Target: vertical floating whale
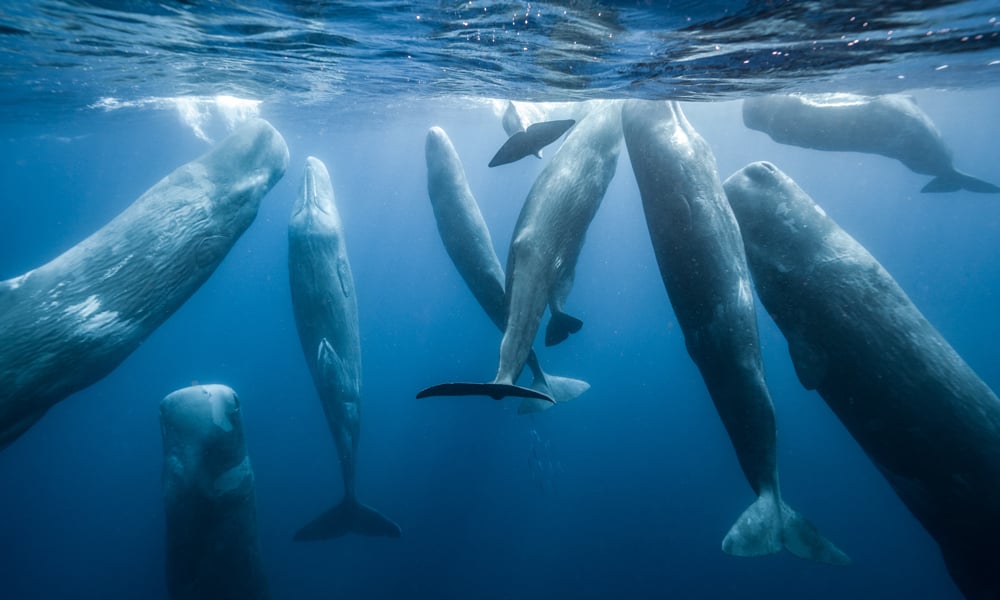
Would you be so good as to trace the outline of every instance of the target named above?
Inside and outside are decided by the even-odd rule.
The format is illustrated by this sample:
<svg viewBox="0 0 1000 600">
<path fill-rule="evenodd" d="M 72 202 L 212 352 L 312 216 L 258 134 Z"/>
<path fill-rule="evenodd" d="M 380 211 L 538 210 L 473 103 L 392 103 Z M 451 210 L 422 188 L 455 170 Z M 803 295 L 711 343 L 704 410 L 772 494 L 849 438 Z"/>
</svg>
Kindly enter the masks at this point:
<svg viewBox="0 0 1000 600">
<path fill-rule="evenodd" d="M 18 277 L 0 283 L 0 448 L 5 447 L 31 426 L 53 405 L 110 373 L 205 282 L 256 216 L 260 200 L 283 175 L 288 163 L 288 149 L 280 134 L 264 120 L 251 120 L 202 157 L 175 170 L 143 194 L 133 204 L 97 232 L 48 263 Z"/>
<path fill-rule="evenodd" d="M 727 179 L 724 187 L 740 226 L 753 279 L 760 299 L 786 338 L 797 376 L 806 389 L 816 389 L 921 524 L 937 542 L 952 578 L 969 600 L 1000 598 L 1000 401 L 919 311 L 895 281 L 866 249 L 838 226 L 796 183 L 770 163 L 751 163 Z"/>
<path fill-rule="evenodd" d="M 428 130 L 425 147 L 428 178 L 428 192 L 440 235 L 447 252 L 472 293 L 494 324 L 503 332 L 505 316 L 505 279 L 502 266 L 495 252 L 489 230 L 469 186 L 459 156 L 447 135 L 439 126 Z M 584 381 L 546 374 L 540 367 L 535 352 L 531 351 L 526 362 L 534 375 L 531 388 L 551 396 L 557 402 L 568 401 L 585 392 L 590 386 Z M 532 398 L 524 398 L 518 412 L 532 412 L 550 407 L 551 403 Z"/>
<path fill-rule="evenodd" d="M 203 599 L 262 600 L 270 597 L 262 564 L 256 517 L 254 474 L 246 450 L 239 401 L 232 389 L 223 385 L 199 385 L 172 392 L 160 402 L 160 418 L 164 452 L 163 482 L 166 519 L 166 576 L 169 595 L 174 599 Z"/>
<path fill-rule="evenodd" d="M 374 509 L 359 502 L 355 488 L 356 462 L 360 428 L 361 376 L 361 356 L 357 301 L 341 223 L 328 171 L 323 163 L 314 157 L 308 157 L 299 197 L 294 204 L 288 231 L 290 284 L 295 320 L 302 348 L 338 453 L 344 488 L 343 500 L 297 532 L 295 540 L 322 540 L 353 533 L 365 535 L 399 537 L 401 532 L 398 525 Z"/>
<path fill-rule="evenodd" d="M 758 498 L 742 515 L 723 540 L 724 551 L 741 556 L 757 556 L 775 553 L 784 547 L 802 558 L 843 565 L 850 560 L 781 499 L 777 468 L 775 415 L 764 374 L 749 274 L 739 228 L 726 199 L 714 157 L 707 143 L 692 127 L 676 102 L 631 101 L 626 102 L 621 113 L 624 137 L 641 197 L 647 224 L 661 275 L 685 338 L 687 350 L 698 367 L 731 440 L 744 473 Z"/>
<path fill-rule="evenodd" d="M 546 344 L 556 343 L 581 327 L 582 322 L 562 312 L 563 306 L 573 280 L 576 265 L 587 230 L 615 173 L 621 146 L 620 102 L 607 101 L 589 113 L 574 127 L 560 149 L 533 184 L 516 224 L 508 255 L 505 291 L 505 327 L 500 352 L 498 372 L 492 383 L 445 383 L 421 390 L 416 397 L 444 395 L 485 395 L 498 399 L 509 395 L 552 401 L 551 396 L 515 384 L 527 360 L 547 303 L 552 314 L 546 334 Z"/>
</svg>

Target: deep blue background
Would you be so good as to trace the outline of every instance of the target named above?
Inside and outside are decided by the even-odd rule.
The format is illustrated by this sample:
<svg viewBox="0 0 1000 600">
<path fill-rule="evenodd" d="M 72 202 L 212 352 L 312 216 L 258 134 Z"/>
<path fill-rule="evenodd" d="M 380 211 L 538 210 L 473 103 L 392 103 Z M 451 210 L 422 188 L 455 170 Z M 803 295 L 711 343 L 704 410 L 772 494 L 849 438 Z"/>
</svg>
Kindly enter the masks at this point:
<svg viewBox="0 0 1000 600">
<path fill-rule="evenodd" d="M 583 330 L 559 347 L 539 351 L 546 371 L 588 379 L 593 389 L 572 403 L 531 417 L 517 416 L 514 402 L 469 398 L 414 400 L 417 389 L 446 380 L 489 380 L 495 372 L 499 335 L 466 289 L 440 244 L 427 197 L 423 145 L 428 126 L 443 125 L 459 150 L 502 260 L 521 203 L 545 160 L 488 169 L 484 166 L 506 136 L 487 106 L 438 106 L 430 102 L 339 124 L 325 111 L 319 128 L 308 111 L 269 116 L 290 145 L 292 159 L 286 176 L 263 201 L 259 216 L 211 279 L 113 374 L 63 402 L 0 456 L 0 595 L 4 598 L 164 598 L 164 533 L 158 400 L 193 381 L 227 383 L 239 393 L 257 488 L 259 526 L 267 573 L 274 598 L 543 598 L 554 597 L 713 598 L 959 598 L 933 544 L 818 396 L 802 390 L 790 366 L 784 341 L 765 313 L 759 310 L 763 350 L 779 422 L 779 457 L 784 497 L 856 561 L 848 569 L 815 565 L 784 554 L 752 560 L 729 557 L 719 550 L 723 534 L 753 498 L 701 381 L 687 354 L 654 262 L 627 154 L 591 229 L 567 309 L 585 321 Z M 915 303 L 992 388 L 1000 388 L 993 341 L 998 339 L 1000 199 L 967 193 L 921 195 L 927 179 L 884 157 L 783 147 L 742 126 L 738 103 L 684 105 L 690 119 L 714 147 L 723 178 L 751 160 L 770 159 L 788 173 L 890 270 Z M 104 224 L 162 176 L 208 149 L 170 111 L 80 114 L 41 125 L 5 125 L 0 131 L 0 280 L 51 260 Z M 400 540 L 352 537 L 316 544 L 291 543 L 292 533 L 340 497 L 340 478 L 334 450 L 296 339 L 287 282 L 286 222 L 309 153 L 323 159 L 331 171 L 358 290 L 364 364 L 364 399 L 359 478 L 360 497 L 401 523 Z M 959 169 L 999 183 L 1000 92 L 922 93 L 918 98 L 951 142 Z"/>
</svg>

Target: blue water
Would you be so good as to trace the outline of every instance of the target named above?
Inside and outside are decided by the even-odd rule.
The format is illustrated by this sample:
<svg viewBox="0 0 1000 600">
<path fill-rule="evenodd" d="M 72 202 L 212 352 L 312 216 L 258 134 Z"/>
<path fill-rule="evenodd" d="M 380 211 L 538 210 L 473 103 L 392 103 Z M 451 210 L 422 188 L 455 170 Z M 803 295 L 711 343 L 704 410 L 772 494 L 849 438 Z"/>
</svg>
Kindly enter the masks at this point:
<svg viewBox="0 0 1000 600">
<path fill-rule="evenodd" d="M 208 112 L 201 138 L 168 98 L 226 93 L 262 101 L 257 110 L 283 134 L 292 152 L 288 172 L 263 201 L 258 217 L 208 282 L 112 374 L 54 407 L 38 424 L 0 454 L 0 598 L 165 598 L 162 454 L 157 405 L 165 394 L 194 382 L 223 382 L 239 392 L 250 458 L 256 474 L 258 519 L 266 571 L 274 598 L 909 598 L 960 599 L 936 547 L 817 394 L 803 390 L 791 367 L 784 339 L 760 306 L 761 343 L 778 420 L 779 464 L 785 498 L 855 560 L 845 569 L 812 564 L 785 554 L 755 559 L 732 558 L 719 550 L 723 535 L 753 498 L 699 375 L 688 356 L 653 258 L 631 169 L 626 155 L 587 237 L 567 309 L 586 323 L 567 343 L 539 352 L 547 372 L 587 379 L 593 388 L 574 402 L 534 416 L 517 416 L 515 403 L 481 398 L 413 399 L 417 389 L 446 380 L 489 380 L 495 371 L 499 335 L 468 291 L 441 246 L 427 197 L 423 145 L 427 128 L 437 124 L 450 133 L 503 260 L 520 204 L 545 162 L 530 158 L 496 170 L 485 165 L 506 137 L 490 105 L 471 98 L 515 93 L 551 99 L 636 93 L 693 97 L 701 74 L 639 85 L 637 73 L 620 69 L 670 40 L 696 46 L 683 12 L 623 3 L 618 31 L 629 43 L 585 60 L 601 83 L 574 88 L 547 82 L 537 62 L 501 61 L 508 47 L 490 47 L 480 66 L 458 69 L 453 35 L 432 34 L 409 21 L 417 13 L 459 15 L 466 5 L 415 6 L 371 1 L 348 15 L 320 5 L 314 18 L 283 2 L 241 10 L 224 3 L 188 6 L 185 25 L 203 33 L 226 22 L 269 24 L 254 35 L 283 32 L 270 46 L 218 44 L 215 59 L 159 29 L 127 25 L 110 30 L 97 3 L 46 3 L 0 10 L 4 28 L 63 33 L 34 37 L 5 31 L 0 105 L 12 108 L 0 122 L 0 279 L 16 276 L 55 257 L 103 225 L 167 173 L 204 152 L 227 130 L 219 112 Z M 997 241 L 1000 237 L 1000 204 L 994 195 L 918 193 L 928 179 L 880 156 L 816 151 L 778 145 L 741 124 L 739 94 L 784 86 L 908 88 L 941 129 L 962 171 L 1000 182 L 1000 101 L 994 4 L 974 2 L 917 14 L 937 30 L 975 24 L 988 42 L 974 51 L 908 49 L 850 65 L 819 60 L 786 73 L 766 69 L 744 74 L 732 54 L 716 55 L 718 82 L 701 102 L 684 104 L 690 120 L 713 147 L 723 178 L 752 160 L 768 159 L 788 173 L 885 266 L 921 310 L 992 389 L 1000 389 Z M 359 495 L 403 527 L 400 540 L 352 536 L 316 544 L 292 543 L 292 534 L 341 496 L 337 458 L 296 338 L 288 288 L 286 227 L 307 155 L 320 157 L 330 168 L 357 287 L 364 368 Z M 112 50 L 135 35 L 140 53 L 161 31 L 166 54 L 139 65 Z M 316 29 L 353 39 L 280 48 L 311 17 Z M 107 41 L 99 53 L 58 53 L 72 31 Z M 409 46 L 421 51 L 413 84 L 402 81 L 399 53 Z M 743 3 L 721 4 L 696 24 L 750 11 Z M 110 110 L 94 106 L 104 97 L 135 106 Z M 725 39 L 755 31 L 738 18 Z M 316 73 L 306 67 L 317 46 L 326 48 Z M 156 15 L 150 4 L 133 2 L 134 15 Z M 284 74 L 274 62 L 284 51 L 292 64 Z M 788 24 L 793 4 L 768 22 Z M 818 21 L 814 29 L 829 37 L 836 28 Z M 530 30 L 533 43 L 545 44 L 542 28 Z"/>
</svg>

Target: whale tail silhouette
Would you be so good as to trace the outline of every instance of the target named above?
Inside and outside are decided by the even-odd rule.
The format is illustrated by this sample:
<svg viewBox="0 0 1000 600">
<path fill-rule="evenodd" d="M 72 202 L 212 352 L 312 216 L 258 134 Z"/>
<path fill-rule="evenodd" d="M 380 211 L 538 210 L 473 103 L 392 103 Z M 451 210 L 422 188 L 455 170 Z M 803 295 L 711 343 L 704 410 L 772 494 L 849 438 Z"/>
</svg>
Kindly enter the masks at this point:
<svg viewBox="0 0 1000 600">
<path fill-rule="evenodd" d="M 536 398 L 551 404 L 556 402 L 549 394 L 533 389 L 511 384 L 487 383 L 475 383 L 457 382 L 440 384 L 426 388 L 417 393 L 416 398 L 422 398 L 436 396 L 460 396 L 481 395 L 490 397 L 497 400 L 507 397 Z"/>
<path fill-rule="evenodd" d="M 746 557 L 760 556 L 777 553 L 784 547 L 796 556 L 817 562 L 835 565 L 846 565 L 851 563 L 851 559 L 823 536 L 815 526 L 791 508 L 772 493 L 765 492 L 742 514 L 723 540 L 722 549 L 728 554 Z"/>
<path fill-rule="evenodd" d="M 514 162 L 529 155 L 541 156 L 541 149 L 555 141 L 561 136 L 574 124 L 576 120 L 568 119 L 534 123 L 525 130 L 516 132 L 510 136 L 497 152 L 488 164 L 490 168 Z"/>
<path fill-rule="evenodd" d="M 353 497 L 346 496 L 339 504 L 328 510 L 296 532 L 293 540 L 300 541 L 316 541 L 337 538 L 349 533 L 353 533 L 369 536 L 382 536 L 396 538 L 401 536 L 401 528 L 394 522 L 373 508 L 363 504 Z"/>
<path fill-rule="evenodd" d="M 546 328 L 545 337 L 545 346 L 552 346 L 557 345 L 569 337 L 569 335 L 577 332 L 582 328 L 583 324 L 582 320 L 561 312 L 553 312 Z"/>
<path fill-rule="evenodd" d="M 953 192 L 962 189 L 978 193 L 1000 193 L 1000 187 L 991 183 L 957 171 L 936 177 L 923 187 L 921 192 L 926 193 L 938 193 Z"/>
<path fill-rule="evenodd" d="M 582 380 L 548 374 L 544 374 L 544 380 L 534 379 L 531 388 L 548 395 L 557 403 L 562 403 L 574 399 L 590 389 L 590 384 Z M 517 414 L 525 414 L 543 411 L 553 406 L 553 404 L 544 400 L 535 398 L 524 398 L 519 405 Z"/>
</svg>

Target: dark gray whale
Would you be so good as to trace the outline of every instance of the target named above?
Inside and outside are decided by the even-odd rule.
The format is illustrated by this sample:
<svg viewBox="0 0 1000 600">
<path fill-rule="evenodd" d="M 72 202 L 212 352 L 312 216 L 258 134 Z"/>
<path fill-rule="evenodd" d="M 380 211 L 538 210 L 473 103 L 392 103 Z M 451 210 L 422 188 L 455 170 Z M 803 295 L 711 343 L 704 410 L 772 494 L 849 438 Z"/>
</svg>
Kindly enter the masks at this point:
<svg viewBox="0 0 1000 600">
<path fill-rule="evenodd" d="M 441 128 L 433 127 L 428 131 L 425 148 L 428 177 L 428 191 L 440 236 L 447 252 L 472 293 L 497 328 L 503 331 L 505 319 L 505 278 L 502 266 L 495 252 L 490 233 L 467 181 L 459 156 L 447 135 Z M 547 374 L 542 369 L 533 350 L 528 355 L 527 363 L 533 374 L 532 388 L 550 396 L 557 402 L 565 402 L 585 392 L 590 386 L 584 381 Z M 521 413 L 543 410 L 553 404 L 534 398 L 524 398 L 519 408 Z"/>
<path fill-rule="evenodd" d="M 288 163 L 288 150 L 280 134 L 264 120 L 252 120 L 242 126 L 205 155 L 168 175 L 100 230 L 50 262 L 16 278 L 0 282 L 0 448 L 5 447 L 38 420 L 53 405 L 110 373 L 205 282 L 256 216 L 260 200 L 282 176 Z"/>
<path fill-rule="evenodd" d="M 170 597 L 180 600 L 208 598 L 262 600 L 270 597 L 262 563 L 256 516 L 254 475 L 246 450 L 239 401 L 234 391 L 225 385 L 199 385 L 175 391 L 160 402 L 160 417 L 164 454 L 163 479 L 166 520 L 166 580 Z"/>
<path fill-rule="evenodd" d="M 750 268 L 760 299 L 785 336 L 798 377 L 807 389 L 816 389 L 915 516 L 938 543 L 949 572 L 969 600 L 1000 599 L 1000 401 L 913 304 L 885 269 L 855 240 L 845 232 L 786 175 L 769 163 L 753 163 L 730 177 L 724 186 L 741 229 Z"/>
<path fill-rule="evenodd" d="M 850 94 L 802 94 L 797 95 L 748 98 L 743 101 L 743 120 L 747 127 L 767 133 L 776 142 L 821 150 L 857 152 L 877 154 L 898 160 L 914 172 L 935 177 L 920 191 L 927 192 L 950 192 L 962 189 L 982 193 L 1000 193 L 1000 187 L 957 171 L 952 164 L 952 153 L 932 120 L 910 97 L 901 95 L 865 96 Z"/>
<path fill-rule="evenodd" d="M 699 369 L 730 438 L 746 478 L 758 498 L 734 524 L 721 545 L 726 552 L 741 556 L 757 556 L 776 553 L 785 547 L 798 556 L 832 564 L 849 564 L 849 558 L 821 535 L 815 527 L 782 500 L 777 471 L 775 414 L 764 376 L 750 278 L 738 225 L 726 199 L 712 150 L 685 117 L 677 102 L 627 101 L 621 111 L 624 137 L 642 200 L 646 220 L 660 272 L 684 336 L 687 350 Z"/>
<path fill-rule="evenodd" d="M 335 203 L 331 181 L 325 165 L 315 157 L 308 157 L 300 193 L 293 207 L 288 231 L 289 253 L 288 262 L 293 310 L 301 345 L 338 453 L 344 489 L 343 500 L 295 533 L 295 540 L 319 540 L 337 537 L 353 532 L 364 535 L 398 537 L 402 534 L 398 525 L 374 509 L 361 503 L 356 494 L 356 457 L 360 433 L 361 371 L 361 353 L 356 295 L 341 222 Z"/>
</svg>

